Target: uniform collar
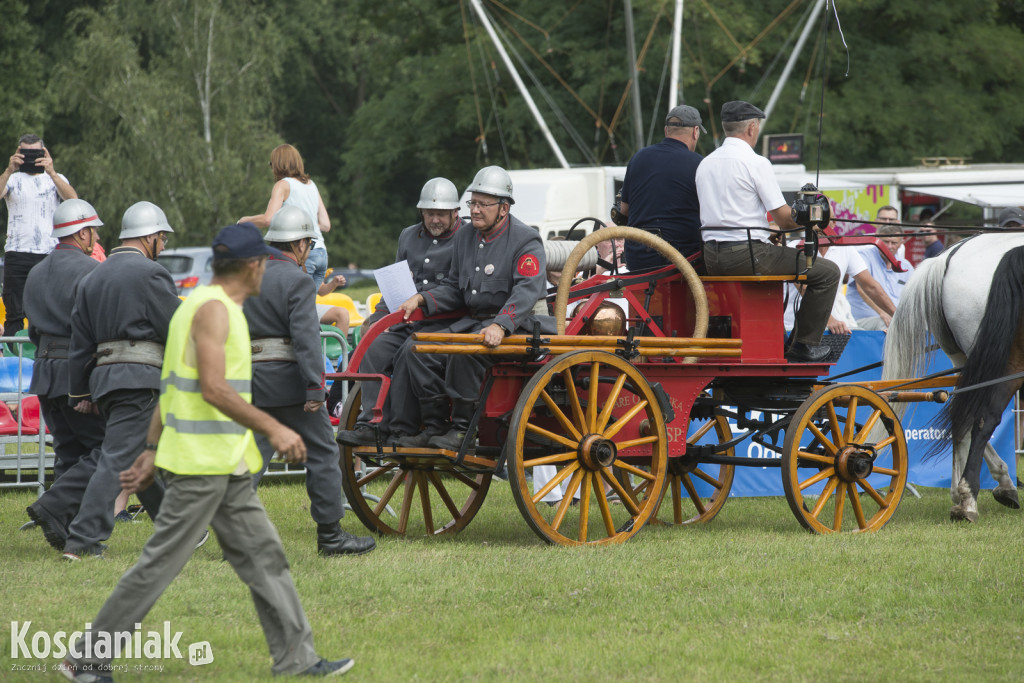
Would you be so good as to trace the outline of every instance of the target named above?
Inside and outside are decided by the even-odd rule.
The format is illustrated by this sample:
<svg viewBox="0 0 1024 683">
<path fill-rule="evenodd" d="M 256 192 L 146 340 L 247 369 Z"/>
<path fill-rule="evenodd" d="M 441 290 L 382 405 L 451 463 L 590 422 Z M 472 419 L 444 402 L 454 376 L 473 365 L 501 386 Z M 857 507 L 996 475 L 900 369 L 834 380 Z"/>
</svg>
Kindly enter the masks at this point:
<svg viewBox="0 0 1024 683">
<path fill-rule="evenodd" d="M 67 244 L 60 241 L 54 248 L 54 250 L 64 250 L 77 251 L 83 253 L 82 249 L 72 244 Z"/>
<path fill-rule="evenodd" d="M 148 258 L 142 250 L 136 247 L 128 246 L 121 245 L 112 249 L 109 255 L 110 256 L 121 254 L 137 253 L 145 258 Z"/>
<path fill-rule="evenodd" d="M 481 241 L 489 243 L 495 240 L 505 232 L 510 224 L 511 214 L 507 214 L 501 225 L 499 225 L 491 235 L 486 237 L 478 232 L 477 237 L 478 241 Z"/>
<path fill-rule="evenodd" d="M 281 258 L 276 255 L 271 255 L 268 257 L 268 261 L 273 261 L 290 262 L 296 266 L 298 266 L 297 261 L 293 256 L 283 252 L 281 252 Z"/>
<path fill-rule="evenodd" d="M 426 229 L 425 225 L 421 220 L 420 227 L 420 233 L 424 238 L 434 240 L 447 240 L 455 236 L 463 224 L 463 219 L 459 217 L 450 232 L 444 235 L 435 237 Z"/>
</svg>

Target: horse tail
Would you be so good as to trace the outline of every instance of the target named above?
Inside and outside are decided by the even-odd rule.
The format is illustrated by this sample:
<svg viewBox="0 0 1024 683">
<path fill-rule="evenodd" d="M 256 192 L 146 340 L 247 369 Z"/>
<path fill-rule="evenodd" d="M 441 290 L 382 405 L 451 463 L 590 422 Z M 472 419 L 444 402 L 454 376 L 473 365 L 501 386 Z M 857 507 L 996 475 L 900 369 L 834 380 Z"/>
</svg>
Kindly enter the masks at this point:
<svg viewBox="0 0 1024 683">
<path fill-rule="evenodd" d="M 1015 247 L 1004 255 L 995 271 L 984 314 L 975 338 L 975 344 L 961 371 L 957 387 L 966 387 L 998 378 L 1006 374 L 1011 353 L 1017 341 L 1017 333 L 1024 304 L 1024 247 Z M 953 443 L 957 443 L 968 434 L 978 419 L 986 415 L 1000 414 L 1005 406 L 990 405 L 1002 394 L 989 390 L 976 390 L 954 395 L 937 417 L 945 428 L 952 428 Z"/>
<path fill-rule="evenodd" d="M 924 261 L 913 274 L 903 291 L 888 329 L 883 352 L 883 380 L 914 378 L 924 375 L 927 371 L 931 356 L 929 349 L 931 341 L 930 331 L 937 338 L 945 337 L 952 340 L 941 306 L 941 292 L 947 265 L 946 258 L 938 257 Z M 902 417 L 907 407 L 907 403 L 897 402 L 893 406 L 898 416 Z"/>
</svg>

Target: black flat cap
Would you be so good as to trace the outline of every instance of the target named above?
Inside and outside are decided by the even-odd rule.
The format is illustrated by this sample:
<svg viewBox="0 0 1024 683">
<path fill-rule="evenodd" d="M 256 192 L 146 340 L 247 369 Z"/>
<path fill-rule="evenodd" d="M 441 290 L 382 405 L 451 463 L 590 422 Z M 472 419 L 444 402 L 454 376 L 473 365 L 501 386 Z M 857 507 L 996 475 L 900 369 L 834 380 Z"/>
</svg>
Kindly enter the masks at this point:
<svg viewBox="0 0 1024 683">
<path fill-rule="evenodd" d="M 751 119 L 762 119 L 766 118 L 766 114 L 759 108 L 745 101 L 730 101 L 722 105 L 720 118 L 722 122 L 730 122 L 743 121 Z"/>
</svg>

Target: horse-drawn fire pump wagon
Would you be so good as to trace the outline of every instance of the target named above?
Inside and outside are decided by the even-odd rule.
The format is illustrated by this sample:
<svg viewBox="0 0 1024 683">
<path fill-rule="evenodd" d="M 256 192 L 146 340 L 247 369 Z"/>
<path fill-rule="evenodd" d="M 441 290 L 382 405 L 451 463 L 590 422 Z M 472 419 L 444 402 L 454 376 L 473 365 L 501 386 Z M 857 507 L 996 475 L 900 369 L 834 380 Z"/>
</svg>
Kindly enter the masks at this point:
<svg viewBox="0 0 1024 683">
<path fill-rule="evenodd" d="M 952 379 L 848 383 L 827 377 L 841 347 L 822 364 L 790 363 L 784 357 L 783 300 L 786 281 L 799 281 L 801 276 L 701 277 L 673 247 L 647 232 L 625 227 L 610 227 L 588 235 L 569 253 L 562 272 L 574 273 L 585 254 L 599 242 L 617 237 L 634 240 L 659 250 L 673 265 L 652 272 L 595 274 L 576 284 L 562 277 L 552 306 L 558 333 L 509 336 L 495 349 L 483 346 L 480 335 L 419 334 L 417 352 L 496 354 L 502 358 L 487 375 L 470 434 L 458 451 L 398 448 L 379 442 L 376 447 L 340 447 L 345 491 L 354 512 L 368 528 L 382 534 L 441 534 L 458 532 L 470 522 L 485 500 L 494 474 L 505 468 L 518 509 L 532 529 L 547 542 L 568 545 L 624 542 L 649 523 L 686 525 L 714 519 L 729 496 L 736 466 L 779 467 L 790 509 L 803 526 L 816 533 L 876 531 L 886 524 L 897 510 L 907 480 L 908 448 L 892 401 L 940 401 Z M 340 428 L 352 428 L 360 408 L 360 383 L 355 384 L 344 405 Z M 379 420 L 387 392 L 387 377 L 348 372 L 336 379 L 383 382 L 374 418 Z M 736 455 L 736 445 L 749 438 L 776 457 L 754 458 Z M 379 320 L 362 338 L 361 347 L 402 318 L 401 311 Z M 356 349 L 350 365 L 358 368 L 363 348 Z M 625 300 L 627 307 L 617 307 L 608 300 Z"/>
</svg>

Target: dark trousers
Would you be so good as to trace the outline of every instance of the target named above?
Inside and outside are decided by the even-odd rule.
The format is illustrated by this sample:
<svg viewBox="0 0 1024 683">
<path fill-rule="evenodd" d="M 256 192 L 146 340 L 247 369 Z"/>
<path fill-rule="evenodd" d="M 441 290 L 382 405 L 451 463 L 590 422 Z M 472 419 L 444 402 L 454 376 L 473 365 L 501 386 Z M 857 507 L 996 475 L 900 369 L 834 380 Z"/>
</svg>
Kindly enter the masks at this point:
<svg viewBox="0 0 1024 683">
<path fill-rule="evenodd" d="M 446 354 L 420 354 L 412 352 L 414 342 L 409 338 L 399 349 L 395 356 L 395 363 L 386 416 L 388 430 L 393 434 L 398 433 L 412 435 L 419 433 L 422 420 L 421 402 L 430 401 L 445 401 L 445 368 L 453 356 Z"/>
<path fill-rule="evenodd" d="M 67 396 L 50 397 L 39 395 L 40 411 L 53 438 L 53 447 L 55 455 L 54 472 L 55 480 L 76 465 L 82 457 L 101 447 L 104 434 L 104 424 L 98 415 L 77 413 L 69 404 Z"/>
<path fill-rule="evenodd" d="M 4 324 L 4 335 L 12 336 L 23 328 L 24 313 L 23 304 L 24 285 L 30 269 L 46 258 L 46 254 L 40 254 L 20 252 L 8 252 L 4 255 L 3 290 L 2 299 L 6 309 L 6 314 Z"/>
<path fill-rule="evenodd" d="M 319 661 L 313 646 L 312 632 L 290 574 L 289 565 L 279 536 L 252 488 L 250 475 L 190 476 L 163 473 L 167 486 L 164 510 L 154 524 L 154 532 L 145 545 L 138 562 L 125 573 L 91 624 L 92 642 L 97 642 L 98 633 L 131 632 L 145 617 L 164 591 L 181 571 L 195 550 L 195 543 L 207 527 L 212 525 L 225 559 L 248 587 L 273 660 L 273 671 L 278 674 L 296 674 Z M 81 658 L 73 663 L 99 673 L 110 664 L 110 658 Z"/>
<path fill-rule="evenodd" d="M 341 488 L 342 476 L 339 463 L 339 450 L 334 438 L 333 430 L 325 406 L 314 413 L 308 413 L 301 404 L 288 406 L 257 406 L 297 433 L 303 438 L 307 451 L 305 484 L 310 501 L 310 513 L 316 524 L 334 524 L 344 516 L 344 500 Z M 257 485 L 269 465 L 274 449 L 268 438 L 261 434 L 255 434 L 256 442 L 263 458 L 263 469 L 253 480 L 253 487 Z"/>
<path fill-rule="evenodd" d="M 150 422 L 157 404 L 159 392 L 151 389 L 115 390 L 99 399 L 98 405 L 105 422 L 105 433 L 102 448 L 93 473 L 85 490 L 79 510 L 69 528 L 65 551 L 80 554 L 111 535 L 114 525 L 114 503 L 121 490 L 119 473 L 130 467 L 144 448 Z M 138 493 L 138 497 L 152 519 L 157 517 L 163 497 L 163 487 L 159 482 L 155 482 L 145 490 Z"/>
<path fill-rule="evenodd" d="M 794 248 L 777 246 L 761 242 L 744 242 L 706 242 L 704 246 L 704 261 L 709 275 L 796 275 L 806 268 L 804 253 Z M 799 309 L 796 314 L 792 339 L 811 346 L 819 345 L 831 312 L 840 278 L 839 269 L 833 262 L 818 256 L 813 265 L 806 273 L 806 289 Z M 778 310 L 779 317 L 783 316 L 783 310 Z"/>
</svg>

